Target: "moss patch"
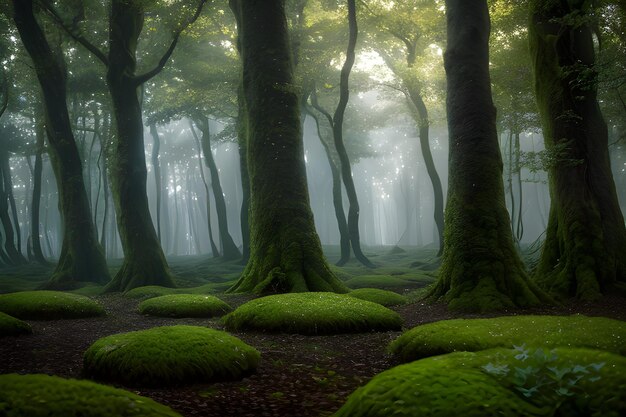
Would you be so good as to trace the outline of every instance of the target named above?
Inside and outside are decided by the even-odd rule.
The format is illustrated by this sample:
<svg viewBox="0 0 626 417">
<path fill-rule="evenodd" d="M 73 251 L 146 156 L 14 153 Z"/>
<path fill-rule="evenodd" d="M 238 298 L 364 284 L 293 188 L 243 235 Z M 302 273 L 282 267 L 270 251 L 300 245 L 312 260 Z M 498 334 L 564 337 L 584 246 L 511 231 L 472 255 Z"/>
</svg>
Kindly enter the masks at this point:
<svg viewBox="0 0 626 417">
<path fill-rule="evenodd" d="M 87 381 L 82 381 L 45 375 L 28 375 L 6 374 L 0 376 L 0 415 L 4 416 L 19 417 L 107 417 L 115 416 L 124 417 L 180 417 L 180 415 L 164 405 L 159 404 L 148 398 L 142 397 L 127 391 L 106 386 Z"/>
<path fill-rule="evenodd" d="M 22 334 L 29 334 L 33 332 L 29 324 L 4 313 L 0 312 L 0 337 L 21 335 Z"/>
<path fill-rule="evenodd" d="M 551 347 L 560 346 L 583 347 L 599 349 L 626 355 L 626 322 L 606 318 L 577 315 L 569 316 L 530 316 L 509 316 L 487 319 L 458 319 L 441 321 L 418 326 L 406 332 L 390 345 L 390 350 L 405 362 L 426 357 L 457 351 L 476 351 L 496 347 L 508 347 L 522 344 Z"/>
<path fill-rule="evenodd" d="M 224 332 L 202 327 L 182 326 L 174 326 L 158 327 L 147 330 L 112 335 L 98 340 L 84 353 L 84 369 L 86 374 L 100 379 L 119 382 L 129 385 L 162 386 L 175 384 L 221 380 L 235 380 L 255 369 L 260 357 L 259 352 L 236 338 Z"/>
<path fill-rule="evenodd" d="M 424 359 L 396 367 L 377 375 L 366 385 L 353 393 L 334 417 L 386 417 L 390 416 L 435 417 L 463 416 L 468 417 L 500 416 L 505 417 L 576 416 L 589 416 L 618 417 L 626 413 L 626 358 L 606 352 L 583 349 L 558 348 L 538 359 L 532 357 L 525 360 L 516 359 L 519 351 L 500 348 L 477 352 L 460 352 Z M 547 377 L 546 385 L 538 386 L 537 377 Z M 527 362 L 537 366 L 536 370 L 525 369 Z M 581 377 L 572 384 L 570 378 L 575 374 Z"/>
<path fill-rule="evenodd" d="M 81 295 L 54 291 L 27 291 L 0 295 L 0 311 L 20 319 L 41 320 L 67 319 L 100 316 L 104 315 L 105 312 L 101 305 L 89 298 Z"/>
<path fill-rule="evenodd" d="M 140 303 L 139 308 L 139 313 L 162 317 L 173 317 L 177 318 L 184 317 L 211 317 L 223 315 L 231 310 L 230 306 L 218 298 L 210 295 L 190 294 L 170 294 L 148 299 Z"/>
<path fill-rule="evenodd" d="M 124 296 L 133 299 L 146 299 L 165 295 L 176 294 L 211 294 L 220 291 L 224 291 L 232 285 L 233 281 L 224 281 L 226 282 L 212 283 L 208 283 L 198 287 L 180 288 L 171 288 L 159 286 L 144 286 L 135 288 L 124 293 Z"/>
<path fill-rule="evenodd" d="M 414 283 L 397 276 L 383 275 L 362 275 L 350 279 L 344 282 L 345 285 L 353 289 L 374 287 L 385 288 L 402 288 L 412 286 Z"/>
<path fill-rule="evenodd" d="M 398 330 L 403 322 L 398 314 L 378 304 L 340 294 L 320 292 L 302 293 L 279 294 L 260 298 L 248 302 L 223 318 L 225 325 L 228 329 L 239 330 L 248 329 L 269 332 L 278 332 L 308 334 L 332 334 L 356 332 Z"/>
<path fill-rule="evenodd" d="M 354 290 L 347 294 L 349 296 L 387 306 L 392 306 L 404 304 L 408 302 L 407 298 L 397 293 L 390 291 L 372 288 L 362 288 Z"/>
</svg>

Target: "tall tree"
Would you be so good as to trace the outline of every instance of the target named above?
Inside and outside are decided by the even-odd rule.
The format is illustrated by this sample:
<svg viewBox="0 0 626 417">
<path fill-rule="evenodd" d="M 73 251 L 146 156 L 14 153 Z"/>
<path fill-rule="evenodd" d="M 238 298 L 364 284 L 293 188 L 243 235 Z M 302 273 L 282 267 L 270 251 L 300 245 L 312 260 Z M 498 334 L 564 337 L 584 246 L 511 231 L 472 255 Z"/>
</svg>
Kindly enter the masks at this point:
<svg viewBox="0 0 626 417">
<path fill-rule="evenodd" d="M 112 0 L 110 8 L 108 50 L 106 54 L 69 25 L 65 24 L 57 11 L 47 4 L 48 9 L 58 22 L 75 40 L 83 45 L 107 67 L 106 79 L 112 100 L 116 132 L 111 173 L 113 195 L 115 203 L 118 227 L 124 253 L 124 261 L 119 271 L 107 287 L 107 291 L 125 291 L 139 286 L 150 285 L 175 286 L 150 215 L 146 188 L 147 172 L 144 150 L 142 108 L 138 93 L 139 88 L 163 69 L 177 45 L 181 32 L 197 19 L 206 0 L 200 0 L 192 16 L 176 28 L 169 46 L 156 65 L 148 71 L 138 74 L 136 54 L 139 38 L 143 29 L 146 3 L 140 0 Z"/>
<path fill-rule="evenodd" d="M 33 0 L 14 0 L 14 21 L 24 45 L 33 61 L 43 94 L 46 117 L 46 125 L 50 147 L 50 154 L 54 164 L 59 190 L 64 232 L 62 250 L 58 264 L 46 287 L 53 288 L 65 288 L 75 285 L 75 281 L 90 281 L 103 284 L 109 281 L 109 274 L 103 252 L 97 240 L 82 175 L 82 165 L 71 128 L 66 102 L 66 77 L 61 56 L 53 52 L 33 13 Z"/>
<path fill-rule="evenodd" d="M 552 201 L 546 239 L 536 274 L 537 281 L 551 292 L 559 296 L 574 296 L 584 299 L 593 299 L 617 287 L 626 289 L 626 232 L 623 215 L 620 210 L 610 165 L 608 149 L 608 131 L 598 104 L 597 89 L 592 2 L 580 0 L 564 1 L 538 1 L 531 2 L 531 17 L 529 35 L 534 73 L 535 91 L 542 120 L 544 137 L 548 148 L 561 147 L 560 158 L 549 168 L 550 186 Z"/>
<path fill-rule="evenodd" d="M 446 227 L 442 265 L 437 283 L 429 295 L 444 298 L 452 309 L 475 310 L 490 310 L 514 307 L 526 307 L 540 302 L 541 292 L 529 283 L 522 263 L 513 244 L 508 214 L 506 210 L 502 177 L 502 162 L 496 131 L 496 110 L 492 102 L 489 69 L 489 52 L 488 47 L 490 24 L 486 0 L 469 2 L 462 0 L 446 0 L 447 46 L 444 59 L 447 81 L 447 111 L 450 148 L 449 161 L 449 183 L 445 222 Z"/>
<path fill-rule="evenodd" d="M 238 21 L 239 47 L 242 59 L 242 95 L 244 102 L 247 139 L 247 155 L 251 194 L 250 203 L 250 258 L 242 275 L 230 291 L 263 293 L 267 292 L 326 291 L 346 292 L 345 287 L 332 273 L 323 255 L 319 238 L 315 230 L 307 189 L 298 96 L 293 83 L 293 72 L 283 0 L 231 0 L 230 5 Z"/>
</svg>

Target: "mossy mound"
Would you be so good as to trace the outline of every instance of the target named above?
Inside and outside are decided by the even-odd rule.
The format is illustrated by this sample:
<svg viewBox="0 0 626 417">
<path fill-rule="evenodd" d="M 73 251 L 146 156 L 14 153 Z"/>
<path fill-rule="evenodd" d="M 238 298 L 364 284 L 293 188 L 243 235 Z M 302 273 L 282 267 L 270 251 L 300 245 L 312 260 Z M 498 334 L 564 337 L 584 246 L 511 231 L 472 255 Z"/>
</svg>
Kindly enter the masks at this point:
<svg viewBox="0 0 626 417">
<path fill-rule="evenodd" d="M 598 349 L 626 355 L 626 322 L 600 317 L 588 317 L 580 315 L 566 316 L 529 316 L 508 316 L 486 319 L 462 319 L 446 320 L 415 327 L 403 334 L 390 345 L 390 350 L 404 362 L 456 351 L 477 351 L 497 347 L 507 347 L 524 344 L 535 346 L 555 347 L 559 346 L 582 347 Z"/>
<path fill-rule="evenodd" d="M 397 330 L 402 326 L 402 320 L 398 314 L 378 304 L 341 294 L 322 292 L 307 292 L 272 295 L 253 300 L 244 304 L 223 318 L 226 328 L 234 330 L 256 330 L 266 332 L 277 332 L 307 334 L 334 334 L 356 332 Z"/>
<path fill-rule="evenodd" d="M 392 306 L 404 304 L 408 302 L 407 298 L 397 293 L 390 291 L 372 288 L 362 288 L 354 290 L 347 294 L 349 296 L 387 306 Z"/>
<path fill-rule="evenodd" d="M 343 283 L 350 288 L 354 289 L 374 287 L 383 288 L 402 288 L 412 286 L 413 283 L 398 276 L 384 275 L 362 275 L 347 280 Z"/>
<path fill-rule="evenodd" d="M 89 298 L 81 295 L 54 291 L 26 291 L 0 295 L 0 311 L 21 319 L 42 320 L 66 319 L 92 317 L 105 315 L 105 312 L 101 305 Z"/>
<path fill-rule="evenodd" d="M 227 289 L 231 284 L 230 280 L 229 282 L 215 283 L 208 283 L 198 287 L 178 288 L 173 288 L 158 286 L 145 286 L 132 289 L 124 293 L 124 297 L 135 299 L 145 299 L 173 294 L 210 294 L 215 292 L 219 289 Z"/>
<path fill-rule="evenodd" d="M 106 386 L 91 382 L 38 374 L 28 375 L 6 374 L 0 376 L 0 415 L 9 417 L 172 417 L 180 417 L 180 415 L 164 405 L 159 404 L 150 399 L 127 391 Z"/>
<path fill-rule="evenodd" d="M 505 417 L 590 416 L 617 417 L 626 415 L 626 358 L 607 352 L 584 349 L 558 348 L 551 351 L 524 352 L 527 358 L 521 357 L 522 351 L 498 348 L 479 352 L 459 352 L 420 360 L 393 368 L 374 377 L 370 382 L 353 393 L 334 417 L 382 417 L 395 416 L 428 417 L 449 417 L 453 416 L 474 417 L 498 416 Z"/>
<path fill-rule="evenodd" d="M 238 339 L 222 331 L 202 327 L 181 325 L 152 328 L 148 330 L 116 334 L 98 340 L 85 352 L 83 366 L 87 375 L 103 380 L 119 382 L 129 385 L 159 386 L 195 382 L 205 382 L 219 380 L 236 380 L 256 369 L 260 356 L 259 352 Z"/>
<path fill-rule="evenodd" d="M 11 316 L 7 314 L 0 312 L 0 337 L 11 336 L 15 336 L 23 334 L 29 334 L 33 332 L 29 324 Z"/>
<path fill-rule="evenodd" d="M 210 295 L 190 294 L 170 294 L 148 299 L 140 303 L 139 308 L 140 313 L 154 316 L 179 318 L 184 317 L 209 317 L 220 316 L 232 310 L 231 307 L 223 301 L 216 297 Z"/>
</svg>

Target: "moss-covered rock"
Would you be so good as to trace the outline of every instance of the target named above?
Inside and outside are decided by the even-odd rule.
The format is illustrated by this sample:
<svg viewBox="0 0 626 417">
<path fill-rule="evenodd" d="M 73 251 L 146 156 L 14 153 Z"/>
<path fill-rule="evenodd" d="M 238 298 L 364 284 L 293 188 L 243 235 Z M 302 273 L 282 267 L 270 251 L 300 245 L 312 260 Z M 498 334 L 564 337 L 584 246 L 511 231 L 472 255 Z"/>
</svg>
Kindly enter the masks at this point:
<svg viewBox="0 0 626 417">
<path fill-rule="evenodd" d="M 607 352 L 583 349 L 559 348 L 549 351 L 529 352 L 527 357 L 522 357 L 519 350 L 497 348 L 478 352 L 460 352 L 423 359 L 393 368 L 374 377 L 368 384 L 351 394 L 346 403 L 334 416 L 339 417 L 377 417 L 400 416 L 423 417 L 449 417 L 453 416 L 474 417 L 498 416 L 503 417 L 592 416 L 615 417 L 626 415 L 626 358 Z"/>
<path fill-rule="evenodd" d="M 0 337 L 21 335 L 22 334 L 29 334 L 33 332 L 29 324 L 13 317 L 7 314 L 0 312 Z"/>
<path fill-rule="evenodd" d="M 181 326 L 158 327 L 147 330 L 117 334 L 102 338 L 95 342 L 84 354 L 84 370 L 87 375 L 100 379 L 119 382 L 129 385 L 162 386 L 185 383 L 237 379 L 253 371 L 256 367 L 260 357 L 259 352 L 238 339 L 224 332 L 203 327 Z"/>
<path fill-rule="evenodd" d="M 148 398 L 142 397 L 127 391 L 110 387 L 87 381 L 82 381 L 38 374 L 30 375 L 5 374 L 0 376 L 0 416 L 15 417 L 168 417 L 180 417 L 180 415 L 164 405 L 159 404 Z"/>
<path fill-rule="evenodd" d="M 100 316 L 105 315 L 105 312 L 101 305 L 95 301 L 85 296 L 55 291 L 26 291 L 0 295 L 0 311 L 10 315 L 21 319 L 38 320 L 47 320 L 80 318 Z"/>
<path fill-rule="evenodd" d="M 233 312 L 224 317 L 224 324 L 228 329 L 237 330 L 243 330 L 247 329 L 268 332 L 277 332 L 307 334 L 332 334 L 356 332 L 398 330 L 402 324 L 402 320 L 398 314 L 378 304 L 340 294 L 321 292 L 280 294 L 259 298 L 248 302 L 238 308 Z"/>
<path fill-rule="evenodd" d="M 569 316 L 530 316 L 508 316 L 485 319 L 462 319 L 446 320 L 415 327 L 403 334 L 390 345 L 390 350 L 404 362 L 455 351 L 477 351 L 497 347 L 507 347 L 524 344 L 535 346 L 555 347 L 560 346 L 583 347 L 598 349 L 626 355 L 626 322 L 606 318 L 577 315 Z"/>
<path fill-rule="evenodd" d="M 387 306 L 392 306 L 404 304 L 408 302 L 407 298 L 397 293 L 390 291 L 372 288 L 362 288 L 354 290 L 347 294 L 349 296 Z"/>
<path fill-rule="evenodd" d="M 148 299 L 140 303 L 139 308 L 139 313 L 162 317 L 173 317 L 177 318 L 184 317 L 209 317 L 220 316 L 230 311 L 231 307 L 226 303 L 218 298 L 210 295 L 190 294 L 170 294 Z"/>
</svg>

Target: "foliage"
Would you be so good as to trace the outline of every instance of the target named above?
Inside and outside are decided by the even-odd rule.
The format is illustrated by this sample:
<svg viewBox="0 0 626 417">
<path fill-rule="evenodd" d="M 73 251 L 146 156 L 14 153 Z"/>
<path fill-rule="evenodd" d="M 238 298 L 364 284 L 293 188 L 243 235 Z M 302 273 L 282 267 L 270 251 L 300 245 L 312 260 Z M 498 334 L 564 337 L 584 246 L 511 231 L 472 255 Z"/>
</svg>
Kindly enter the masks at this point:
<svg viewBox="0 0 626 417">
<path fill-rule="evenodd" d="M 600 380 L 599 372 L 606 363 L 602 362 L 591 363 L 586 365 L 578 364 L 569 364 L 558 363 L 558 356 L 554 350 L 539 348 L 532 352 L 524 344 L 513 348 L 517 353 L 514 357 L 515 361 L 508 360 L 507 363 L 490 362 L 482 367 L 483 371 L 495 377 L 507 386 L 511 386 L 539 407 L 543 404 L 557 404 L 557 409 L 570 397 L 577 395 L 590 395 L 581 390 L 579 382 L 584 379 L 593 382 Z M 572 413 L 567 415 L 580 415 Z"/>
<path fill-rule="evenodd" d="M 493 369 L 485 370 L 486 364 L 496 363 L 501 367 L 513 367 L 520 362 L 515 357 L 520 351 L 499 348 L 475 352 L 458 352 L 420 360 L 393 368 L 376 376 L 366 385 L 353 393 L 342 408 L 336 413 L 334 417 L 385 417 L 389 416 L 438 417 L 460 416 L 469 417 L 499 416 L 503 417 L 589 416 L 617 417 L 626 413 L 626 358 L 609 352 L 575 348 L 558 348 L 554 350 L 555 357 L 551 367 L 561 370 L 596 364 L 598 380 L 591 376 L 577 380 L 577 391 L 585 394 L 565 398 L 565 402 L 554 402 L 551 398 L 531 400 L 518 392 L 515 385 L 505 378 L 494 377 Z M 607 365 L 599 367 L 600 362 Z"/>
<path fill-rule="evenodd" d="M 409 301 L 400 294 L 390 291 L 373 288 L 361 288 L 352 291 L 347 294 L 349 296 L 383 305 L 384 306 L 392 306 L 405 304 Z"/>
<path fill-rule="evenodd" d="M 626 347 L 623 342 L 626 338 L 626 323 L 611 319 L 599 317 L 588 317 L 580 315 L 566 316 L 529 316 L 509 316 L 486 319 L 462 319 L 446 320 L 415 327 L 403 334 L 390 345 L 390 351 L 404 362 L 455 351 L 477 351 L 495 347 L 504 347 L 526 343 L 530 346 L 548 347 L 563 346 L 581 347 L 599 349 L 625 355 Z"/>
<path fill-rule="evenodd" d="M 148 299 L 139 304 L 139 312 L 142 314 L 164 317 L 209 317 L 220 316 L 230 311 L 231 307 L 223 301 L 216 297 L 210 295 L 190 294 L 170 294 Z"/>
<path fill-rule="evenodd" d="M 101 316 L 105 315 L 105 311 L 100 304 L 90 298 L 80 295 L 54 291 L 26 291 L 0 295 L 0 311 L 21 319 L 42 320 L 68 319 Z"/>
<path fill-rule="evenodd" d="M 150 399 L 124 390 L 98 384 L 93 382 L 68 379 L 40 374 L 24 375 L 6 374 L 0 376 L 0 415 L 15 417 L 135 417 L 181 417 L 169 408 Z"/>
<path fill-rule="evenodd" d="M 181 325 L 173 326 L 157 327 L 147 330 L 117 334 L 102 338 L 95 342 L 84 354 L 84 370 L 87 375 L 100 379 L 119 382 L 129 385 L 160 386 L 188 383 L 238 379 L 254 370 L 260 358 L 259 352 L 236 338 L 222 331 L 202 327 Z"/>
<path fill-rule="evenodd" d="M 23 334 L 28 334 L 33 332 L 29 324 L 13 317 L 7 314 L 0 312 L 0 337 L 11 336 L 15 336 Z"/>
<path fill-rule="evenodd" d="M 398 314 L 378 304 L 335 293 L 312 292 L 310 293 L 294 293 L 273 295 L 256 299 L 248 302 L 224 317 L 223 321 L 227 329 L 306 334 L 333 334 L 357 332 L 399 330 L 403 321 Z"/>
</svg>

